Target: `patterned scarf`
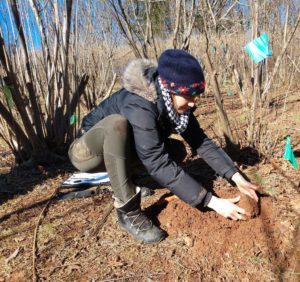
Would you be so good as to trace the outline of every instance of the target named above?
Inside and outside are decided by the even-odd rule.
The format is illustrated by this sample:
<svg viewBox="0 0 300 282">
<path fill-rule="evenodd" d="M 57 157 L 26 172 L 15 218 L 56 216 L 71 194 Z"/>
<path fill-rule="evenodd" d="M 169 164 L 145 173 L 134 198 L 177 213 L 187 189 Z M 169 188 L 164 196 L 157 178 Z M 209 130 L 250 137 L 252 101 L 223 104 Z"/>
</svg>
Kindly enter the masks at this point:
<svg viewBox="0 0 300 282">
<path fill-rule="evenodd" d="M 169 90 L 167 88 L 163 87 L 160 77 L 159 76 L 158 80 L 162 94 L 163 99 L 167 110 L 169 119 L 173 123 L 175 131 L 179 134 L 180 134 L 185 131 L 188 125 L 189 120 L 190 110 L 189 110 L 182 114 L 180 114 L 175 111 Z"/>
</svg>

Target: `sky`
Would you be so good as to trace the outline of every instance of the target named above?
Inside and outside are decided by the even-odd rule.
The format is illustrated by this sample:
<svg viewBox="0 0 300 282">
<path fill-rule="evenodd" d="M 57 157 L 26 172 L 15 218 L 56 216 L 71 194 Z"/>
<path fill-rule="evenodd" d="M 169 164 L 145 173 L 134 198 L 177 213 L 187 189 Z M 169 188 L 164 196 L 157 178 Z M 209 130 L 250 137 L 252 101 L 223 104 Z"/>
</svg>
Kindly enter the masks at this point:
<svg viewBox="0 0 300 282">
<path fill-rule="evenodd" d="M 7 46 L 16 43 L 18 34 L 14 23 L 13 15 L 9 7 L 10 0 L 0 0 L 0 26 Z M 35 18 L 27 0 L 22 0 L 16 2 L 23 4 L 20 5 L 22 13 L 20 14 L 25 14 L 29 15 L 24 19 L 24 30 L 26 38 L 32 38 L 32 42 L 29 40 L 29 49 L 41 49 L 41 40 L 38 28 L 36 23 Z M 245 15 L 249 14 L 248 4 L 248 0 L 240 0 L 236 8 L 242 10 Z M 280 9 L 281 13 L 281 22 L 284 23 L 285 17 L 285 7 L 282 5 Z M 273 0 L 261 0 L 260 3 L 260 7 L 263 8 L 264 4 Z M 93 5 L 97 5 L 98 9 L 102 5 L 100 0 L 94 2 L 91 0 L 93 3 Z M 293 0 L 295 7 L 300 6 L 300 0 Z M 48 4 L 48 8 L 52 0 L 47 1 L 45 0 L 40 2 Z M 59 5 L 63 5 L 64 0 L 58 0 Z M 78 0 L 73 0 L 74 9 Z M 43 14 L 43 20 L 47 19 L 48 15 Z M 86 0 L 79 0 L 87 4 Z M 291 16 L 290 20 L 291 22 L 294 20 Z M 81 18 L 80 20 L 85 20 Z"/>
<path fill-rule="evenodd" d="M 6 45 L 15 44 L 18 34 L 17 29 L 14 23 L 14 19 L 13 14 L 9 6 L 9 0 L 0 0 L 0 24 L 3 35 Z M 24 27 L 25 37 L 28 38 L 27 35 L 31 34 L 32 41 L 29 48 L 33 48 L 33 46 L 38 49 L 41 48 L 41 42 L 39 32 L 35 20 L 32 10 L 29 7 L 28 1 L 18 1 L 25 5 L 21 6 L 23 14 L 27 14 L 26 20 L 24 21 L 25 25 Z"/>
</svg>

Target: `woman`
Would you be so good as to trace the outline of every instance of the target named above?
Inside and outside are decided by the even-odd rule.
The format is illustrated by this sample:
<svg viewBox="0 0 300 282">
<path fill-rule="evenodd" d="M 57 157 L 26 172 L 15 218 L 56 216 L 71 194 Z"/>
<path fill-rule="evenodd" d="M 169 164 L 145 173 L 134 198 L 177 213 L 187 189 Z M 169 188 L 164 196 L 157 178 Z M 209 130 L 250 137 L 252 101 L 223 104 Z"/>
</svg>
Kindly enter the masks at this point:
<svg viewBox="0 0 300 282">
<path fill-rule="evenodd" d="M 244 179 L 228 155 L 205 135 L 193 114 L 196 100 L 205 89 L 205 80 L 200 64 L 193 56 L 182 50 L 169 49 L 163 52 L 159 58 L 157 66 L 149 60 L 141 59 L 132 61 L 125 69 L 123 77 L 123 88 L 102 102 L 83 119 L 78 137 L 70 147 L 69 156 L 74 166 L 79 170 L 89 172 L 100 171 L 104 163 L 109 176 L 114 194 L 114 202 L 120 225 L 137 239 L 147 243 L 153 243 L 161 240 L 165 237 L 165 233 L 151 222 L 140 209 L 141 193 L 139 188 L 134 185 L 132 177 L 132 164 L 136 158 L 140 160 L 148 172 L 160 185 L 169 189 L 182 200 L 194 207 L 208 207 L 225 217 L 235 220 L 242 219 L 245 211 L 236 205 L 238 198 L 229 200 L 218 198 L 209 192 L 180 167 L 170 155 L 169 136 L 174 132 L 180 134 L 186 141 L 219 175 L 235 182 L 239 190 L 258 201 L 255 191 L 257 187 Z"/>
</svg>

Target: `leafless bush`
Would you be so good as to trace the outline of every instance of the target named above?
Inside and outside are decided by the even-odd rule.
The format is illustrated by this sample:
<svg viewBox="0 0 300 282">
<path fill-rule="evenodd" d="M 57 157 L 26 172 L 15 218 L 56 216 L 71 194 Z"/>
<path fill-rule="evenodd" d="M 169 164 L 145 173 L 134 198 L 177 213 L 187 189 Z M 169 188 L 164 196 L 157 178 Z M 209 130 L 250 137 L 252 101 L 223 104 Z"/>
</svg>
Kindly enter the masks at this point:
<svg viewBox="0 0 300 282">
<path fill-rule="evenodd" d="M 68 145 L 73 139 L 80 119 L 85 112 L 89 111 L 114 90 L 114 85 L 120 86 L 118 78 L 124 64 L 133 57 L 157 58 L 161 51 L 167 48 L 183 48 L 192 52 L 202 62 L 208 83 L 208 90 L 214 94 L 217 109 L 224 136 L 232 143 L 248 145 L 265 152 L 271 147 L 267 140 L 272 134 L 265 118 L 279 111 L 273 106 L 275 101 L 284 103 L 286 96 L 278 96 L 278 87 L 287 92 L 298 84 L 300 70 L 299 61 L 299 7 L 295 6 L 295 1 L 265 1 L 259 5 L 258 1 L 252 0 L 246 2 L 223 0 L 219 1 L 209 0 L 194 1 L 186 0 L 143 1 L 133 0 L 128 1 L 72 0 L 27 0 L 23 1 L 5 0 L 0 5 L 3 15 L 7 14 L 0 26 L 0 70 L 1 78 L 0 115 L 1 136 L 12 149 L 19 162 L 33 159 L 40 160 L 51 160 L 50 156 L 65 153 Z M 244 50 L 243 46 L 264 31 L 268 32 L 273 56 L 255 66 Z M 228 90 L 238 93 L 247 125 L 246 135 L 242 136 L 235 131 L 231 117 L 223 103 L 224 96 Z M 235 124 L 244 122 L 235 119 Z"/>
<path fill-rule="evenodd" d="M 79 105 L 80 97 L 84 93 L 85 108 L 90 109 L 106 94 L 105 92 L 112 81 L 113 71 L 112 61 L 119 37 L 117 32 L 113 34 L 108 19 L 104 19 L 96 26 L 92 19 L 101 18 L 102 10 L 95 10 L 93 15 L 84 15 L 92 11 L 97 3 L 93 2 L 77 1 L 75 6 L 72 0 L 67 0 L 63 2 L 53 1 L 37 1 L 31 0 L 19 2 L 12 0 L 2 4 L 2 9 L 9 14 L 8 22 L 1 26 L 0 41 L 0 54 L 2 78 L 1 85 L 3 94 L 0 101 L 0 112 L 2 116 L 2 127 L 10 129 L 2 133 L 4 139 L 12 149 L 18 162 L 27 160 L 50 161 L 54 158 L 59 158 L 58 154 L 65 152 L 66 147 L 74 137 L 77 122 L 80 118 L 80 109 Z M 40 47 L 34 50 L 33 42 L 38 37 L 41 41 Z M 10 38 L 4 39 L 3 30 L 5 26 L 10 32 Z M 26 27 L 35 24 L 39 36 L 34 35 L 32 30 Z"/>
</svg>

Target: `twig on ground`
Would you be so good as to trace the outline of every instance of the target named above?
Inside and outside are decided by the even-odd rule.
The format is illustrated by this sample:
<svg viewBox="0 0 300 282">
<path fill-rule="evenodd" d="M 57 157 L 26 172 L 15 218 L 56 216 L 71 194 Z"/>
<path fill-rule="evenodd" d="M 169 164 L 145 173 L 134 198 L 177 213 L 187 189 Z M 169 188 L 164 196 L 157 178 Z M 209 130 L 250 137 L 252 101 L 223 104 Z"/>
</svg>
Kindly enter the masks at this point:
<svg viewBox="0 0 300 282">
<path fill-rule="evenodd" d="M 93 230 L 91 231 L 90 236 L 96 236 L 99 231 L 105 223 L 107 219 L 114 207 L 113 202 L 110 202 L 105 210 L 103 217 L 99 220 Z"/>
<path fill-rule="evenodd" d="M 101 282 L 111 282 L 116 281 L 129 279 L 143 277 L 150 277 L 160 275 L 166 275 L 166 273 L 164 272 L 159 272 L 157 273 L 152 273 L 136 275 L 127 276 L 116 278 L 104 280 L 98 281 Z"/>
<path fill-rule="evenodd" d="M 34 282 L 38 281 L 38 277 L 36 271 L 36 258 L 37 240 L 37 235 L 39 226 L 43 218 L 42 218 L 45 214 L 46 211 L 50 204 L 52 200 L 58 191 L 60 189 L 58 188 L 57 187 L 51 195 L 49 199 L 39 216 L 38 219 L 35 230 L 34 234 L 33 243 L 33 259 L 32 263 L 33 273 L 33 282 Z"/>
<path fill-rule="evenodd" d="M 39 272 L 46 271 L 48 272 L 48 277 L 50 276 L 58 269 L 70 266 L 81 266 L 81 264 L 79 263 L 66 263 L 68 264 L 64 264 L 52 267 L 39 268 Z"/>
<path fill-rule="evenodd" d="M 70 264 L 66 264 L 53 267 L 49 274 L 50 275 L 52 275 L 57 269 L 62 268 L 69 266 L 81 266 L 81 264 L 77 263 L 68 263 Z"/>
</svg>

